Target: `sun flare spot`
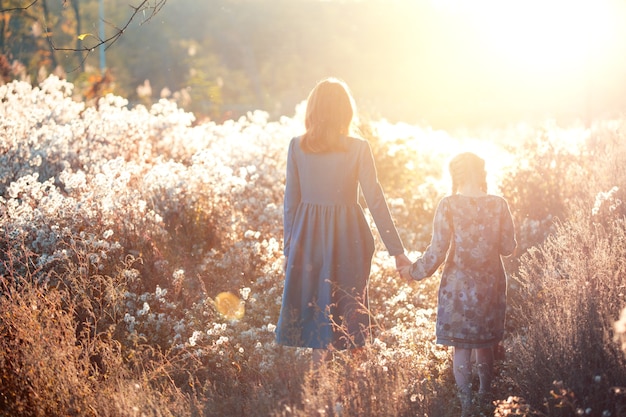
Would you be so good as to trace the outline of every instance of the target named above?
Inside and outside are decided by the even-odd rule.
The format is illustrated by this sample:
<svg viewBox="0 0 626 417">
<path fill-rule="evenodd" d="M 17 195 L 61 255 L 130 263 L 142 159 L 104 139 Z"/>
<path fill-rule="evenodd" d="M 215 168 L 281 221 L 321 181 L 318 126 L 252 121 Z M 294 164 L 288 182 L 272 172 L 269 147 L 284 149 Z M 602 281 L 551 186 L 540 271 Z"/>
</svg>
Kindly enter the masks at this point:
<svg viewBox="0 0 626 417">
<path fill-rule="evenodd" d="M 244 301 L 231 292 L 221 292 L 216 296 L 214 301 L 217 311 L 225 318 L 231 320 L 239 320 L 243 318 L 245 314 L 245 308 Z"/>
</svg>

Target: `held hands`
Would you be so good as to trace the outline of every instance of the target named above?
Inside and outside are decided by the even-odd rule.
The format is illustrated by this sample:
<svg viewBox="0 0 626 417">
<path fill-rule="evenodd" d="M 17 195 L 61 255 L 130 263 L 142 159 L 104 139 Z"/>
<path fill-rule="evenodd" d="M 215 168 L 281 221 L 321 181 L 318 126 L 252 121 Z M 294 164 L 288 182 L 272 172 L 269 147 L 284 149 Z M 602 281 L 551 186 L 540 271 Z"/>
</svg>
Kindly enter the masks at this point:
<svg viewBox="0 0 626 417">
<path fill-rule="evenodd" d="M 412 266 L 412 262 L 404 253 L 395 257 L 396 269 L 399 273 L 401 277 L 409 281 L 412 281 L 412 278 L 409 273 L 410 269 L 411 264 Z"/>
<path fill-rule="evenodd" d="M 410 271 L 411 265 L 407 265 L 409 266 L 405 266 L 398 269 L 400 276 L 410 282 L 411 282 L 414 280 L 412 276 L 410 275 Z"/>
<path fill-rule="evenodd" d="M 407 266 L 412 264 L 411 260 L 403 253 L 402 254 L 395 256 L 396 269 L 398 270 L 402 267 Z"/>
</svg>

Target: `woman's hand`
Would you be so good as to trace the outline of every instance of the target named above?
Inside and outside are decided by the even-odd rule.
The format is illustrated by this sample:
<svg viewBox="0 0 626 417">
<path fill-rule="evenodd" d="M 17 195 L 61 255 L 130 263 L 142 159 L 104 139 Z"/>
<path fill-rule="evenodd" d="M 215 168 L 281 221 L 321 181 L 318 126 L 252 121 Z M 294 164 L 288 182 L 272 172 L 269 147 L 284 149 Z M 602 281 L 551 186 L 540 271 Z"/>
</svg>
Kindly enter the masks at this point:
<svg viewBox="0 0 626 417">
<path fill-rule="evenodd" d="M 412 263 L 412 261 L 403 253 L 400 255 L 395 256 L 396 270 L 401 273 L 401 269 L 410 267 Z"/>
<path fill-rule="evenodd" d="M 402 254 L 395 256 L 396 269 L 399 270 L 400 268 L 404 266 L 411 265 L 412 261 L 403 253 Z"/>
<path fill-rule="evenodd" d="M 287 266 L 287 262 L 288 258 L 286 255 L 283 259 L 282 266 L 283 272 L 286 273 Z"/>
<path fill-rule="evenodd" d="M 401 277 L 405 279 L 410 282 L 414 281 L 413 280 L 413 278 L 410 273 L 411 265 L 411 264 L 404 266 L 399 268 L 398 271 Z"/>
</svg>

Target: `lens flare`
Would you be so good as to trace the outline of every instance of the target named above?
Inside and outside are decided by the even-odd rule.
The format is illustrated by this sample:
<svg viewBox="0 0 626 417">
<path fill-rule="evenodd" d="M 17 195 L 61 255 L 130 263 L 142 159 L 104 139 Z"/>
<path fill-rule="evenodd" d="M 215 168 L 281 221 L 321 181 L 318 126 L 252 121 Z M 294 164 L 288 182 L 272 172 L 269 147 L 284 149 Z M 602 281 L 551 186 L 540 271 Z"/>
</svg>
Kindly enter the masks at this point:
<svg viewBox="0 0 626 417">
<path fill-rule="evenodd" d="M 239 320 L 243 318 L 245 314 L 245 306 L 243 300 L 239 299 L 236 295 L 230 292 L 222 292 L 217 295 L 214 300 L 217 311 L 225 318 L 231 320 Z"/>
</svg>

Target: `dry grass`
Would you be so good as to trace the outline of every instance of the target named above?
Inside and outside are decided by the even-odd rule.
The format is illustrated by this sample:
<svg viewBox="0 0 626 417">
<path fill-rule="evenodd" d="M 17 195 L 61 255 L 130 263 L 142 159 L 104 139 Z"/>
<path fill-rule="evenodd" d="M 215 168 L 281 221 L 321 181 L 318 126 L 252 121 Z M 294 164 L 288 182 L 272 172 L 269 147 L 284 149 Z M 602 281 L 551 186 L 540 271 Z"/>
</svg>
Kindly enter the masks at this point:
<svg viewBox="0 0 626 417">
<path fill-rule="evenodd" d="M 408 285 L 398 278 L 392 261 L 385 254 L 375 256 L 370 284 L 370 314 L 374 325 L 372 343 L 358 352 L 336 352 L 334 360 L 318 372 L 310 369 L 310 351 L 276 346 L 273 335 L 282 293 L 281 210 L 286 142 L 301 126 L 290 118 L 274 124 L 258 113 L 238 122 L 190 126 L 190 118 L 163 101 L 151 113 L 145 109 L 128 110 L 120 98 L 104 97 L 96 111 L 71 101 L 68 85 L 50 77 L 43 92 L 21 82 L 4 89 L 0 127 L 14 136 L 1 136 L 0 215 L 0 416 L 336 416 L 383 417 L 408 416 L 455 417 L 460 415 L 451 365 L 451 350 L 433 343 L 438 277 Z M 556 129 L 545 129 L 529 142 L 515 147 L 516 165 L 499 176 L 501 191 L 512 204 L 521 250 L 507 265 L 511 274 L 505 357 L 496 363 L 495 416 L 626 416 L 626 366 L 622 344 L 626 337 L 626 317 L 614 326 L 626 304 L 626 203 L 626 189 L 626 152 L 620 121 L 598 127 L 574 152 Z M 437 177 L 447 152 L 462 144 L 417 128 L 376 143 L 376 129 L 368 132 L 385 172 L 380 174 L 407 247 L 420 251 L 427 245 L 435 197 L 447 192 Z M 214 299 L 223 290 L 239 296 L 246 309 L 243 318 L 233 321 L 218 311 Z"/>
</svg>

